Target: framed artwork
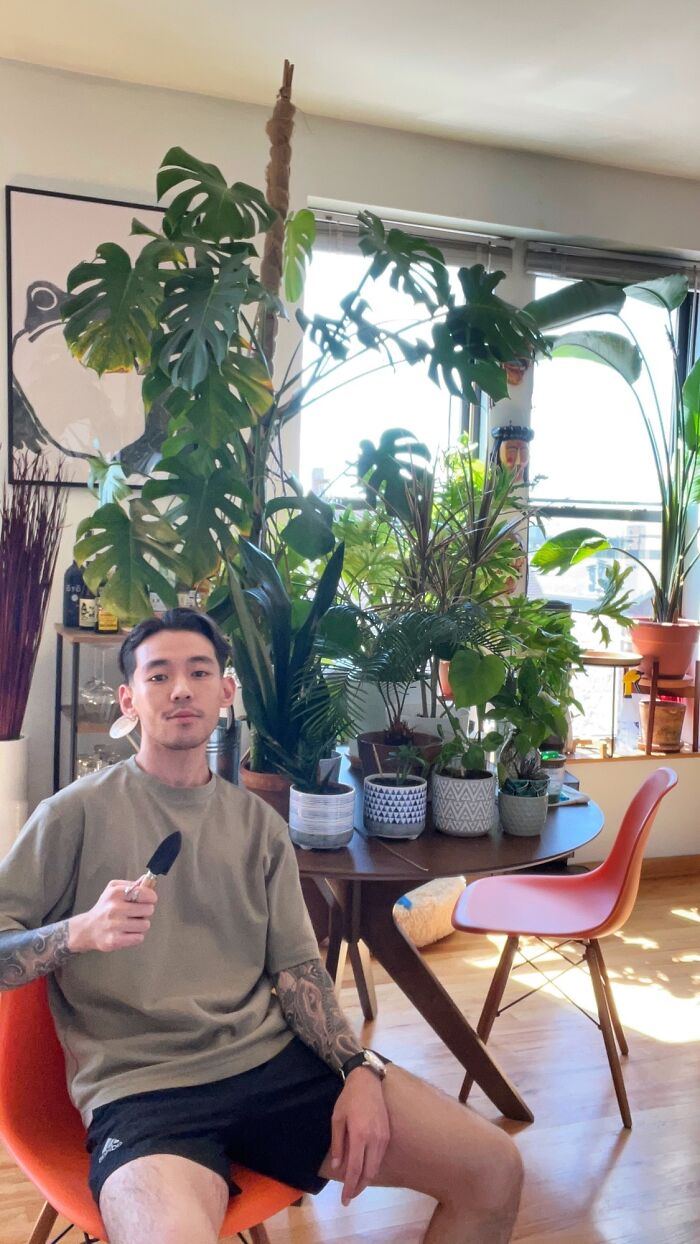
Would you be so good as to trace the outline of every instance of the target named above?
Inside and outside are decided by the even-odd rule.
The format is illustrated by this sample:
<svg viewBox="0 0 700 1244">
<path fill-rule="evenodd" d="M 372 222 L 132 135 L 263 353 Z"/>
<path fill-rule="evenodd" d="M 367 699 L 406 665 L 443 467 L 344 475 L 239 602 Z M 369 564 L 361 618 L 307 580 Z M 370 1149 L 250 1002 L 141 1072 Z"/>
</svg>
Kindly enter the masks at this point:
<svg viewBox="0 0 700 1244">
<path fill-rule="evenodd" d="M 64 339 L 60 311 L 66 296 L 67 273 L 80 261 L 92 259 L 100 242 L 116 241 L 135 258 L 143 244 L 143 238 L 130 236 L 133 215 L 151 227 L 159 230 L 163 213 L 156 207 L 8 186 L 6 196 L 8 311 L 8 402 L 9 436 L 1 438 L 8 443 L 10 480 L 14 453 L 23 450 L 46 460 L 52 475 L 60 461 L 69 484 L 84 487 L 88 477 L 88 458 L 98 452 L 107 459 L 120 462 L 127 478 L 137 484 L 149 471 L 157 457 L 148 432 L 159 443 L 156 426 L 164 420 L 164 412 L 151 410 L 146 427 L 140 379 L 136 372 L 99 376 L 72 356 Z"/>
</svg>

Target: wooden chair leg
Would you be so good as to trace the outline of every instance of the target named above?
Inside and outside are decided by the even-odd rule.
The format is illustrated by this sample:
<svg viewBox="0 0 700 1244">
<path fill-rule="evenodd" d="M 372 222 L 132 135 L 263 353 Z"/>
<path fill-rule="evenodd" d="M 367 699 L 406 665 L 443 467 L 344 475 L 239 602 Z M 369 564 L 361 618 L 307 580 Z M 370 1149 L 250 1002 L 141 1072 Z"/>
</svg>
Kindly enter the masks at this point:
<svg viewBox="0 0 700 1244">
<path fill-rule="evenodd" d="M 592 939 L 590 943 L 596 954 L 601 975 L 605 989 L 610 1016 L 620 1052 L 624 1056 L 629 1055 L 629 1049 L 624 1031 L 619 1017 L 612 987 L 609 979 L 600 944 L 596 939 Z"/>
<path fill-rule="evenodd" d="M 597 953 L 591 942 L 586 944 L 585 955 L 593 985 L 601 1028 L 621 1116 L 625 1128 L 631 1129 L 632 1121 L 614 1034 L 612 1026 L 605 987 L 601 973 Z"/>
<path fill-rule="evenodd" d="M 477 1027 L 477 1034 L 486 1043 L 490 1034 L 512 967 L 513 962 L 519 946 L 519 937 L 514 936 L 507 939 L 489 989 Z M 473 1077 L 467 1072 L 463 1081 L 459 1094 L 459 1101 L 465 1103 L 473 1085 Z"/>
<path fill-rule="evenodd" d="M 270 1244 L 269 1237 L 264 1225 L 262 1223 L 251 1228 L 249 1232 L 250 1240 L 250 1244 Z"/>
<path fill-rule="evenodd" d="M 47 1201 L 43 1207 L 35 1224 L 27 1244 L 46 1244 L 47 1240 L 57 1218 L 57 1212 Z"/>
</svg>

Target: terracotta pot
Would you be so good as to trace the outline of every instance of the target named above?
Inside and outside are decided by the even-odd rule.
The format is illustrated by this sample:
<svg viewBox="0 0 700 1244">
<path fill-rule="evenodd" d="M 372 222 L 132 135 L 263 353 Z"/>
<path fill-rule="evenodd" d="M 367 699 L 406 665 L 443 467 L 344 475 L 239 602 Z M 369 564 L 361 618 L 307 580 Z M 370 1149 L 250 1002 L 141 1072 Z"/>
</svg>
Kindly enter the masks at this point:
<svg viewBox="0 0 700 1244">
<path fill-rule="evenodd" d="M 247 756 L 240 762 L 239 775 L 242 783 L 246 789 L 260 797 L 276 811 L 288 822 L 291 778 L 278 773 L 254 772 L 249 769 L 249 757 Z"/>
<path fill-rule="evenodd" d="M 453 691 L 449 679 L 450 661 L 444 660 L 439 660 L 439 680 L 441 692 L 445 699 L 453 699 Z"/>
<path fill-rule="evenodd" d="M 652 752 L 663 753 L 672 753 L 681 751 L 681 736 L 686 710 L 686 702 L 680 702 L 657 700 L 654 717 L 654 725 L 652 737 Z M 639 705 L 640 713 L 640 737 L 637 745 L 640 750 L 645 750 L 649 716 L 650 701 L 642 698 Z"/>
<path fill-rule="evenodd" d="M 660 674 L 670 677 L 682 677 L 689 671 L 695 660 L 697 643 L 700 632 L 700 624 L 690 620 L 682 619 L 673 623 L 663 623 L 655 622 L 650 619 L 642 619 L 634 624 L 630 632 L 630 638 L 636 650 L 643 658 L 640 664 L 642 671 L 650 677 L 654 659 L 658 660 Z"/>
<path fill-rule="evenodd" d="M 391 753 L 396 753 L 399 745 L 383 743 L 385 731 L 371 731 L 358 735 L 358 747 L 360 762 L 364 776 L 376 774 L 378 770 L 389 773 L 395 772 L 397 767 L 397 759 L 390 759 Z M 419 751 L 427 763 L 431 763 L 438 755 L 442 747 L 442 741 L 434 736 L 426 733 L 415 732 L 413 736 L 413 744 Z"/>
</svg>

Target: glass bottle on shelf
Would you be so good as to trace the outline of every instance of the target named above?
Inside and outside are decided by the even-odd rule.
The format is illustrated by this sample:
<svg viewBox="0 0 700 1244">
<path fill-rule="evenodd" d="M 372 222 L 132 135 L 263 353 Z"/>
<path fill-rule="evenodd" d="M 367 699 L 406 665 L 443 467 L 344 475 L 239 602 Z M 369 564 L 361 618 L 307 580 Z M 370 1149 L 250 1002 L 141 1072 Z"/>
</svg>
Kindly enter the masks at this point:
<svg viewBox="0 0 700 1244">
<path fill-rule="evenodd" d="M 80 568 L 74 560 L 65 572 L 63 583 L 63 626 L 74 628 L 79 627 L 80 599 L 83 591 L 84 583 L 82 572 Z"/>
<path fill-rule="evenodd" d="M 83 580 L 79 605 L 79 620 L 78 624 L 81 629 L 88 630 L 95 630 L 97 619 L 97 605 L 96 598 L 94 594 Z"/>
<path fill-rule="evenodd" d="M 101 588 L 97 598 L 96 623 L 96 629 L 101 633 L 113 633 L 119 631 L 119 620 L 116 614 L 115 614 L 105 607 Z"/>
</svg>

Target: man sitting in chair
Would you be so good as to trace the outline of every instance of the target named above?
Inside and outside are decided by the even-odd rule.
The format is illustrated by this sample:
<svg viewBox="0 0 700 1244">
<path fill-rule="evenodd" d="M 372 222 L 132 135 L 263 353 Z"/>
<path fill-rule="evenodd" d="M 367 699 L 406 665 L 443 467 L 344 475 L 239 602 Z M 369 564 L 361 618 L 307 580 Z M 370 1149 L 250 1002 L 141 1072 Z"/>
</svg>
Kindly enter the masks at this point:
<svg viewBox="0 0 700 1244">
<path fill-rule="evenodd" d="M 412 1188 L 438 1201 L 424 1238 L 430 1244 L 488 1244 L 510 1240 L 523 1178 L 518 1150 L 506 1134 L 439 1091 L 361 1047 L 343 1014 L 321 961 L 302 897 L 293 849 L 283 820 L 260 799 L 210 773 L 205 749 L 222 707 L 231 705 L 236 685 L 224 673 L 229 647 L 211 620 L 193 610 L 177 609 L 139 625 L 126 637 L 120 652 L 122 712 L 140 724 L 141 744 L 136 756 L 71 785 L 39 806 L 0 868 L 0 989 L 12 989 L 50 972 L 50 1004 L 65 1055 L 71 1095 L 87 1126 L 91 1184 L 112 1244 L 214 1244 L 230 1197 L 231 1160 L 310 1192 L 318 1192 L 329 1178 L 340 1181 L 345 1205 L 369 1184 Z M 182 849 L 157 893 L 142 881 L 146 864 L 166 835 L 179 830 Z"/>
</svg>

